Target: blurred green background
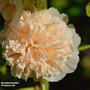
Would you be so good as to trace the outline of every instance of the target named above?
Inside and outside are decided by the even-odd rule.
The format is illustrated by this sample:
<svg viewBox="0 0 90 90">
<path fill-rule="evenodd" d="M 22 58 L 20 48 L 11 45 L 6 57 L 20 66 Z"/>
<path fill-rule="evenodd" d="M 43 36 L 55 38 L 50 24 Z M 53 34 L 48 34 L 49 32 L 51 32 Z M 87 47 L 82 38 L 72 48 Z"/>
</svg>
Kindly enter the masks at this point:
<svg viewBox="0 0 90 90">
<path fill-rule="evenodd" d="M 79 33 L 80 36 L 82 40 L 82 42 L 80 46 L 87 45 L 89 45 L 90 43 L 90 19 L 86 14 L 86 10 L 85 10 L 87 3 L 88 5 L 89 0 L 48 0 L 48 8 L 50 7 L 54 7 L 58 9 L 60 13 L 66 13 L 69 17 L 69 25 L 70 23 L 74 24 L 75 28 L 76 28 L 76 32 Z M 56 90 L 54 89 L 59 90 L 90 90 L 90 49 L 82 51 L 81 51 L 79 55 L 80 57 L 80 61 L 76 70 L 74 73 L 66 75 L 66 77 L 60 81 L 59 82 L 51 83 L 50 84 L 50 90 Z M 24 89 L 31 86 L 35 86 L 40 84 L 38 82 L 36 83 L 32 80 L 34 79 L 28 79 L 28 80 L 26 83 L 24 80 L 16 78 L 12 76 L 11 77 L 10 71 L 10 67 L 5 65 L 5 59 L 2 58 L 1 49 L 0 47 L 0 81 L 2 82 L 6 81 L 7 82 L 17 82 L 15 81 L 19 82 L 19 85 L 17 85 L 14 87 L 1 87 L 0 90 L 14 90 L 22 88 L 25 88 L 22 90 L 30 90 L 28 89 Z M 4 26 L 4 21 L 1 15 L 0 16 L 0 30 L 2 30 Z"/>
</svg>

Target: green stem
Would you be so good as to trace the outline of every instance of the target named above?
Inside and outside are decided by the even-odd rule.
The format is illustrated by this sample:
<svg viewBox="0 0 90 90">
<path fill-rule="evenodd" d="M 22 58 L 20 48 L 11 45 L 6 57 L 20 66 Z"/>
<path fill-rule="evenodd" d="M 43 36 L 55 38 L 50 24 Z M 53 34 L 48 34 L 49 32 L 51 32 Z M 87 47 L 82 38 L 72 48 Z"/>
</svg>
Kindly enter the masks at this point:
<svg viewBox="0 0 90 90">
<path fill-rule="evenodd" d="M 47 0 L 36 0 L 36 6 L 38 11 L 47 9 Z"/>
<path fill-rule="evenodd" d="M 46 80 L 44 80 L 44 83 L 41 83 L 41 90 L 49 90 L 49 82 Z"/>
<path fill-rule="evenodd" d="M 46 90 L 45 85 L 43 82 L 41 90 Z"/>
<path fill-rule="evenodd" d="M 82 46 L 77 49 L 80 51 L 84 51 L 82 50 L 90 49 L 90 45 L 85 45 L 87 46 Z"/>
</svg>

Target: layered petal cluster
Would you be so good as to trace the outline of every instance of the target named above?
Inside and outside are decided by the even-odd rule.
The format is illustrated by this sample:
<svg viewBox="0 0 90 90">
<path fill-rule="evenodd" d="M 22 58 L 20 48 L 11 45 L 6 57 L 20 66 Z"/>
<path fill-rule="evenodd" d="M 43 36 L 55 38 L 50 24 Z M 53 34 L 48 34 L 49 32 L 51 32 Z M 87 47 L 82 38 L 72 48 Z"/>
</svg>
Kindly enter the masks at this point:
<svg viewBox="0 0 90 90">
<path fill-rule="evenodd" d="M 49 8 L 51 9 L 40 11 L 39 11 L 32 13 L 29 11 L 23 11 L 20 19 L 16 26 L 13 26 L 5 27 L 5 29 L 0 32 L 0 44 L 2 44 L 3 50 L 3 55 L 6 59 L 6 64 L 10 66 L 11 68 L 11 74 L 16 77 L 25 79 L 26 80 L 29 78 L 27 77 L 32 77 L 38 79 L 42 78 L 52 82 L 55 81 L 55 82 L 60 80 L 68 73 L 72 73 L 76 68 L 79 61 L 78 53 L 79 54 L 77 47 L 78 47 L 80 43 L 80 39 L 79 35 L 75 32 L 75 29 L 72 24 L 68 25 L 67 24 L 68 20 L 68 16 L 64 14 L 59 14 L 59 12 L 54 8 Z"/>
<path fill-rule="evenodd" d="M 18 23 L 19 18 L 21 17 L 22 11 L 22 0 L 0 0 L 0 12 L 2 12 L 2 15 L 6 21 L 12 20 L 12 19 L 14 20 L 10 23 L 13 24 L 15 25 L 17 21 Z M 16 17 L 18 18 L 15 18 Z"/>
</svg>

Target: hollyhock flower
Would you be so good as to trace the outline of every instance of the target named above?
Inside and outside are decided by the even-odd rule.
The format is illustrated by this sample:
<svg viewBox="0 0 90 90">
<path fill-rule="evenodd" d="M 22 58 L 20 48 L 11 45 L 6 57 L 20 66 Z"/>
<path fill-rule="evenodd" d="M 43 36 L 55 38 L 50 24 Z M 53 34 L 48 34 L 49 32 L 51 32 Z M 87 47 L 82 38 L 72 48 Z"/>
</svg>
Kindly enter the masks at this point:
<svg viewBox="0 0 90 90">
<path fill-rule="evenodd" d="M 2 12 L 2 15 L 4 17 L 5 20 L 9 21 L 9 20 L 12 20 L 13 17 L 13 21 L 11 22 L 12 25 L 15 25 L 16 24 L 16 22 L 18 22 L 19 18 L 21 17 L 21 14 L 22 14 L 22 0 L 2 0 L 0 1 L 0 12 Z M 17 18 L 15 18 L 16 16 Z M 17 21 L 15 22 L 15 21 Z"/>
<path fill-rule="evenodd" d="M 10 25 L 12 26 L 7 27 L 7 23 L 6 22 L 6 27 L 0 33 L 0 44 L 2 44 L 3 52 L 3 56 L 6 60 L 6 64 L 10 66 L 11 68 L 11 74 L 16 77 L 25 79 L 26 80 L 29 78 L 27 77 L 32 77 L 36 79 L 45 79 L 52 82 L 61 80 L 67 73 L 73 73 L 76 68 L 79 61 L 78 53 L 79 55 L 78 49 L 77 49 L 80 43 L 80 39 L 79 35 L 75 32 L 75 29 L 72 24 L 68 25 L 67 26 L 68 20 L 68 16 L 64 14 L 59 14 L 59 12 L 54 8 L 49 8 L 51 9 L 40 11 L 39 11 L 32 13 L 29 11 L 23 11 L 20 19 L 16 26 Z"/>
</svg>

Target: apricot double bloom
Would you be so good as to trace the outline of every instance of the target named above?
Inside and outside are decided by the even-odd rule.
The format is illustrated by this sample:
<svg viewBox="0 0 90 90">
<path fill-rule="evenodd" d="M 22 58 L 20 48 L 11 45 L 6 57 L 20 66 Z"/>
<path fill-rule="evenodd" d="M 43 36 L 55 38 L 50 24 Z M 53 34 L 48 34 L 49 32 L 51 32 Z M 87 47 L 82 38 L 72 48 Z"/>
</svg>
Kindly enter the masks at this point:
<svg viewBox="0 0 90 90">
<path fill-rule="evenodd" d="M 17 25 L 13 26 L 14 25 L 6 26 L 0 33 L 0 44 L 2 44 L 3 51 L 3 55 L 6 60 L 6 64 L 10 66 L 11 68 L 11 74 L 16 77 L 26 80 L 29 78 L 27 77 L 32 77 L 35 79 L 45 79 L 52 82 L 61 80 L 67 73 L 72 73 L 76 68 L 79 61 L 78 53 L 79 55 L 78 49 L 77 49 L 80 43 L 80 38 L 78 34 L 76 34 L 75 29 L 72 24 L 68 25 L 67 24 L 68 20 L 68 16 L 64 14 L 59 14 L 59 12 L 54 8 L 49 8 L 51 9 L 40 11 L 39 11 L 32 13 L 29 11 L 24 11 L 23 10 L 22 15 Z"/>
</svg>

